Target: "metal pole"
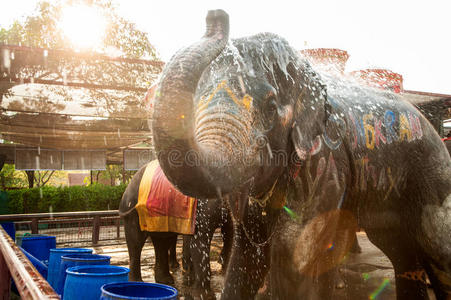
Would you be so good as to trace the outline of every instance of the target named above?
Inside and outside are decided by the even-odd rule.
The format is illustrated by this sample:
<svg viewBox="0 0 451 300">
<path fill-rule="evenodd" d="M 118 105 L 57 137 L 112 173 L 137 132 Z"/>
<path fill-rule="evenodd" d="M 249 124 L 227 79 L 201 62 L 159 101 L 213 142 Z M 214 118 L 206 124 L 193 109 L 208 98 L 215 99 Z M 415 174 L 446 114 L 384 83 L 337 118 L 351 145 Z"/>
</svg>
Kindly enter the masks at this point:
<svg viewBox="0 0 451 300">
<path fill-rule="evenodd" d="M 93 245 L 94 245 L 98 244 L 100 231 L 100 216 L 95 216 L 93 220 L 93 226 L 92 237 L 92 241 Z"/>
</svg>

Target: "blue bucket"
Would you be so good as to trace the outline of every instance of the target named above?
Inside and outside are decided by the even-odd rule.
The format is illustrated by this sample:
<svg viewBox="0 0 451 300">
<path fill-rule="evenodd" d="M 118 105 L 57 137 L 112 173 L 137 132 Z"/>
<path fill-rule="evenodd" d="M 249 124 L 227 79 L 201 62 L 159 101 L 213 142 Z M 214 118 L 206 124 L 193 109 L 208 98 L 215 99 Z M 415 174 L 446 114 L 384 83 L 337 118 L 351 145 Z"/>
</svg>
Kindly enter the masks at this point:
<svg viewBox="0 0 451 300">
<path fill-rule="evenodd" d="M 14 222 L 5 222 L 0 224 L 3 228 L 14 241 L 15 238 L 15 229 Z"/>
<path fill-rule="evenodd" d="M 99 299 L 101 294 L 101 288 L 104 284 L 114 282 L 128 281 L 128 277 L 129 269 L 124 267 L 109 265 L 86 265 L 82 266 L 78 266 L 69 268 L 66 271 L 67 275 L 64 288 L 63 300 L 76 300 L 80 299 L 89 300 Z"/>
<path fill-rule="evenodd" d="M 58 276 L 56 279 L 56 286 L 55 290 L 58 294 L 63 295 L 64 285 L 66 277 L 66 269 L 76 266 L 83 265 L 109 265 L 111 257 L 109 256 L 93 254 L 68 254 L 70 255 L 65 255 L 61 257 L 61 262 Z"/>
<path fill-rule="evenodd" d="M 28 236 L 22 237 L 21 247 L 28 252 L 41 261 L 45 264 L 48 264 L 50 253 L 50 249 L 56 248 L 56 236 L 50 236 L 42 235 L 40 236 Z"/>
<path fill-rule="evenodd" d="M 154 300 L 158 299 L 161 300 L 173 300 L 177 299 L 178 293 L 176 289 L 170 286 L 162 284 L 155 283 L 137 282 L 117 282 L 103 285 L 101 289 L 102 293 L 100 299 L 103 300 L 120 300 L 131 299 Z"/>
<path fill-rule="evenodd" d="M 48 269 L 48 273 L 47 280 L 50 285 L 56 290 L 56 282 L 59 275 L 59 271 L 61 262 L 61 257 L 65 255 L 74 254 L 80 254 L 84 253 L 87 254 L 92 253 L 93 249 L 77 248 L 57 248 L 53 249 L 50 249 L 50 253 Z"/>
</svg>

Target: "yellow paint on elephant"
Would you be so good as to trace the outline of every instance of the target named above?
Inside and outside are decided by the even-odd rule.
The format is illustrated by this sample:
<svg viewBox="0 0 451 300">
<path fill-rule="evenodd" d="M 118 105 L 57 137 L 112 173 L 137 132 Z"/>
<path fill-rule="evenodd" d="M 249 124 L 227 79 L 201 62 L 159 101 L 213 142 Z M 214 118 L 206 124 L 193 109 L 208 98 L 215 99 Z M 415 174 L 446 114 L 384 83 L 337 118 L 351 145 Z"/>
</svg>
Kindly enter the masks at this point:
<svg viewBox="0 0 451 300">
<path fill-rule="evenodd" d="M 407 141 L 411 141 L 412 139 L 412 135 L 410 127 L 409 122 L 405 114 L 400 114 L 400 125 L 399 129 L 400 141 L 403 141 L 407 136 Z"/>
<path fill-rule="evenodd" d="M 372 114 L 365 114 L 363 117 L 364 131 L 365 129 L 366 144 L 367 148 L 372 150 L 375 146 L 375 131 L 373 126 L 368 123 L 368 120 L 374 119 Z"/>
<path fill-rule="evenodd" d="M 232 100 L 238 105 L 244 106 L 249 112 L 253 99 L 250 95 L 246 94 L 245 94 L 241 100 L 237 97 L 227 84 L 227 80 L 224 80 L 219 83 L 214 91 L 209 95 L 207 99 L 206 100 L 204 96 L 199 102 L 198 105 L 198 112 L 202 111 L 207 108 L 208 105 L 211 101 L 217 92 L 218 92 L 222 89 L 224 89 Z"/>
</svg>

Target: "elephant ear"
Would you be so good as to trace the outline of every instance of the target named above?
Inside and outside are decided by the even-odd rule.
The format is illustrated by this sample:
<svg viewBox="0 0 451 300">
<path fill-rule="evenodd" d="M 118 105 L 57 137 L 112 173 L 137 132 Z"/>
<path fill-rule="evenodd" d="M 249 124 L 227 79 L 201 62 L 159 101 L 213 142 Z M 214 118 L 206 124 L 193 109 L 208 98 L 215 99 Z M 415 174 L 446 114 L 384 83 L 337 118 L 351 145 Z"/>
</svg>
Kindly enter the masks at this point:
<svg viewBox="0 0 451 300">
<path fill-rule="evenodd" d="M 298 93 L 293 104 L 293 119 L 291 131 L 291 140 L 298 156 L 301 160 L 305 160 L 313 147 L 317 137 L 324 132 L 329 109 L 327 105 L 327 93 L 326 86 L 322 84 L 320 76 L 313 70 L 307 61 L 303 60 L 297 68 L 290 67 L 289 71 L 294 79 Z"/>
</svg>

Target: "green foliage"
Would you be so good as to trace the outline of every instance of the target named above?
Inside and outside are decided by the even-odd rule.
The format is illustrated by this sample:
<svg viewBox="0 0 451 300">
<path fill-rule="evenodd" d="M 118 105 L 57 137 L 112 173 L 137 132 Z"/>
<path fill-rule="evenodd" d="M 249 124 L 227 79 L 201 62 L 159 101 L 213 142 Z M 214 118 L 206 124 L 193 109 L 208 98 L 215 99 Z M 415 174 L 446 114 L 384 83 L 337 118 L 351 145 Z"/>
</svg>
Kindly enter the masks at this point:
<svg viewBox="0 0 451 300">
<path fill-rule="evenodd" d="M 128 183 L 136 172 L 135 170 L 131 171 L 123 170 L 123 166 L 117 165 L 107 165 L 106 170 L 98 171 L 93 171 L 93 175 L 95 182 L 99 182 L 100 179 L 102 183 L 108 183 L 111 185 L 115 185 L 116 181 L 118 181 Z"/>
<path fill-rule="evenodd" d="M 20 189 L 16 190 L 12 190 L 4 191 L 7 193 L 8 201 L 8 213 L 12 214 L 15 213 L 21 213 L 24 211 L 23 200 L 23 195 L 26 190 L 27 189 Z"/>
<path fill-rule="evenodd" d="M 26 176 L 23 172 L 15 170 L 15 166 L 12 164 L 5 164 L 0 172 L 0 185 L 1 189 L 12 188 L 20 188 L 27 187 L 28 185 L 27 177 Z"/>
<path fill-rule="evenodd" d="M 45 186 L 38 188 L 15 190 L 7 191 L 9 200 L 9 209 L 10 213 L 34 213 L 57 212 L 82 211 L 113 210 L 118 209 L 120 201 L 127 185 L 111 186 L 107 186 L 99 184 L 93 184 L 88 186 L 81 186 L 59 187 Z"/>
</svg>

